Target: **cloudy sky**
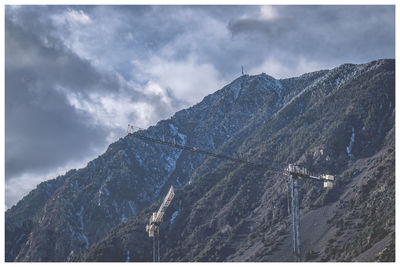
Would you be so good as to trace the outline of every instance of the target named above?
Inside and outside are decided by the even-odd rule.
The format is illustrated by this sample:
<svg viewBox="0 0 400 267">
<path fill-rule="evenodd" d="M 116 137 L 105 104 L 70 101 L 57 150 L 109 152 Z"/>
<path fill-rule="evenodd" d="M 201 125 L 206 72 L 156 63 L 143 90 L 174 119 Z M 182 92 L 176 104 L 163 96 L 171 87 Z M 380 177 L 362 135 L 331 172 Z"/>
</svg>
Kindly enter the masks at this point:
<svg viewBox="0 0 400 267">
<path fill-rule="evenodd" d="M 159 120 L 172 116 L 174 112 L 199 102 L 205 96 L 214 92 L 240 75 L 242 65 L 249 74 L 266 73 L 277 78 L 293 77 L 310 71 L 334 67 L 344 63 L 361 63 L 380 58 L 394 58 L 394 6 L 6 6 L 5 13 L 5 153 L 5 176 L 6 206 L 10 207 L 43 180 L 54 178 L 71 168 L 83 167 L 87 162 L 105 151 L 108 145 L 125 134 L 128 123 L 143 127 L 154 124 Z"/>
</svg>

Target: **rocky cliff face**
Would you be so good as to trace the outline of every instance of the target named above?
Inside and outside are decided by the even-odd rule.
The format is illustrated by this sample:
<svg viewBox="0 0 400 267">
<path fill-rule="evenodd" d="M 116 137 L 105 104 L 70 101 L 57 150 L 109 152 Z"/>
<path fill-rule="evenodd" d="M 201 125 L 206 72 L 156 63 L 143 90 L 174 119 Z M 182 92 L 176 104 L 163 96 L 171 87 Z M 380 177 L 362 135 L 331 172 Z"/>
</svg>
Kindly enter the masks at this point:
<svg viewBox="0 0 400 267">
<path fill-rule="evenodd" d="M 301 181 L 303 256 L 305 260 L 349 261 L 354 260 L 394 260 L 394 60 L 380 60 L 360 65 L 346 64 L 332 70 L 319 71 L 288 79 L 277 80 L 267 75 L 242 76 L 193 107 L 178 112 L 171 118 L 140 132 L 143 135 L 244 159 L 276 168 L 282 168 L 293 162 L 304 163 L 311 171 L 336 174 L 337 180 L 333 189 L 325 191 L 321 185 L 308 181 Z M 65 175 L 41 184 L 15 206 L 6 212 L 6 261 L 151 261 L 151 241 L 143 230 L 151 212 L 155 210 L 171 184 L 177 189 L 175 198 L 167 212 L 161 228 L 161 259 L 167 261 L 290 261 L 290 222 L 288 212 L 288 189 L 283 174 L 263 168 L 254 168 L 158 144 L 149 143 L 127 136 L 110 145 L 107 152 L 92 161 L 84 169 L 70 171 Z"/>
</svg>

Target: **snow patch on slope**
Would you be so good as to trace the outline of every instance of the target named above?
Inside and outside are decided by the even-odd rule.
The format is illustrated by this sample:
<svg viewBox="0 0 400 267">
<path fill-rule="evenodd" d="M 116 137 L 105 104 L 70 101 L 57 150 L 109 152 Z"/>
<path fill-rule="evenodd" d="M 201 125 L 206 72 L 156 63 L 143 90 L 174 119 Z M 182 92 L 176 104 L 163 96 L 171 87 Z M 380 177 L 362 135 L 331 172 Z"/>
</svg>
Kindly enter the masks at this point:
<svg viewBox="0 0 400 267">
<path fill-rule="evenodd" d="M 162 175 L 162 179 L 161 177 L 155 185 L 154 183 L 154 188 L 155 196 L 157 196 L 164 185 L 176 168 L 177 161 L 181 155 L 182 149 L 175 148 L 171 147 L 166 147 L 162 152 L 162 158 L 165 162 L 162 167 L 167 173 Z M 169 123 L 169 132 L 172 136 L 173 143 L 184 146 L 187 141 L 187 136 L 179 131 L 178 127 L 171 123 Z"/>
<path fill-rule="evenodd" d="M 123 212 L 120 220 L 121 222 L 125 222 L 127 219 L 124 213 Z"/>
<path fill-rule="evenodd" d="M 83 214 L 82 216 L 84 209 L 84 208 L 82 205 L 81 208 L 79 212 L 75 214 L 78 216 L 80 224 L 81 237 L 85 243 L 86 248 L 90 247 L 89 246 L 88 238 L 87 237 L 84 232 L 84 231 Z"/>
<path fill-rule="evenodd" d="M 231 84 L 230 89 L 233 93 L 234 100 L 236 101 L 241 91 L 242 87 L 242 79 L 238 79 L 233 83 Z"/>
<path fill-rule="evenodd" d="M 166 157 L 167 163 L 165 166 L 165 169 L 168 173 L 168 178 L 175 169 L 176 167 L 176 162 L 180 156 L 183 150 L 179 149 L 173 149 L 169 155 L 171 156 Z M 187 136 L 184 134 L 180 133 L 178 129 L 175 125 L 171 124 L 169 124 L 172 134 L 174 137 L 175 142 L 180 145 L 184 145 L 186 144 Z M 180 138 L 175 138 L 175 137 L 179 137 Z"/>
<path fill-rule="evenodd" d="M 179 214 L 179 210 L 176 211 L 171 215 L 170 224 L 174 224 L 173 223 L 175 219 L 178 215 Z"/>
<path fill-rule="evenodd" d="M 129 200 L 128 203 L 128 205 L 132 213 L 132 216 L 136 215 L 136 211 L 134 203 L 132 200 Z"/>
<path fill-rule="evenodd" d="M 350 158 L 354 158 L 354 156 L 351 152 L 355 141 L 355 136 L 354 127 L 352 127 L 352 133 L 349 144 L 346 148 L 346 151 L 348 155 Z"/>
</svg>

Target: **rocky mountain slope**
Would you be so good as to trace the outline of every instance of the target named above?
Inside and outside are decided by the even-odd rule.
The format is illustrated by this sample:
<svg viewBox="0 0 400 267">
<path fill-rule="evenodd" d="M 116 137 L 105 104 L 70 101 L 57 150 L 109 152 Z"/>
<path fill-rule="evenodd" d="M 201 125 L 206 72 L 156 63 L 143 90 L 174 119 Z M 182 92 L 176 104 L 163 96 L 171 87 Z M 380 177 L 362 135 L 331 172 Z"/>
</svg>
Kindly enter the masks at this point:
<svg viewBox="0 0 400 267">
<path fill-rule="evenodd" d="M 304 260 L 319 261 L 343 261 L 394 260 L 394 60 L 380 60 L 360 65 L 346 64 L 334 69 L 315 72 L 288 79 L 277 80 L 267 75 L 242 76 L 193 107 L 178 112 L 171 118 L 140 132 L 143 135 L 216 152 L 283 169 L 290 162 L 302 163 L 314 172 L 335 174 L 337 178 L 334 189 L 324 190 L 321 185 L 308 181 L 302 181 L 300 193 L 301 201 L 301 229 Z M 166 213 L 161 228 L 161 260 L 166 261 L 291 261 L 290 224 L 288 209 L 288 190 L 285 178 L 282 173 L 263 168 L 255 168 L 158 144 L 146 143 L 129 135 L 110 145 L 106 152 L 80 170 L 73 170 L 53 180 L 42 183 L 16 205 L 6 212 L 6 261 L 151 261 L 152 244 L 144 229 L 151 212 L 155 211 L 170 185 L 176 187 L 176 196 Z"/>
</svg>

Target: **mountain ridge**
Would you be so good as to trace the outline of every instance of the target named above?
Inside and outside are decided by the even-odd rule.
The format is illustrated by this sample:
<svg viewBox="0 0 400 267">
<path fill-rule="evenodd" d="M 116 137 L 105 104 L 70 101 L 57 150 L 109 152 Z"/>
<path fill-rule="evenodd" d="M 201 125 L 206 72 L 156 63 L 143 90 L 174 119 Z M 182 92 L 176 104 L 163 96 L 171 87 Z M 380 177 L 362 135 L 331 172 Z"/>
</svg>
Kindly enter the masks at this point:
<svg viewBox="0 0 400 267">
<path fill-rule="evenodd" d="M 230 221 L 222 227 L 218 219 L 213 219 L 209 226 L 227 234 L 238 230 L 237 238 L 232 233 L 233 245 L 222 246 L 218 258 L 211 258 L 208 250 L 196 251 L 198 260 L 239 260 L 236 250 L 242 249 L 247 237 L 240 233 L 256 229 L 263 216 L 283 217 L 285 207 L 271 213 L 261 211 L 263 195 L 249 179 L 239 179 L 237 175 L 260 177 L 271 175 L 277 178 L 276 174 L 263 173 L 225 162 L 218 162 L 201 155 L 193 155 L 189 152 L 138 142 L 127 136 L 110 145 L 106 152 L 91 162 L 83 169 L 69 172 L 53 181 L 54 186 L 46 195 L 49 199 L 40 198 L 33 214 L 27 215 L 24 222 L 18 222 L 29 208 L 29 202 L 34 202 L 35 191 L 6 212 L 6 261 L 33 261 L 98 260 L 103 261 L 107 258 L 91 257 L 112 232 L 122 231 L 127 222 L 137 221 L 136 215 L 146 218 L 168 186 L 172 184 L 178 189 L 176 198 L 179 205 L 173 203 L 171 207 L 179 209 L 166 213 L 166 218 L 177 212 L 168 227 L 181 223 L 183 214 L 188 216 L 184 230 L 190 237 L 181 241 L 187 243 L 186 247 L 192 247 L 192 239 L 203 240 L 214 231 L 204 226 L 193 235 L 188 232 L 189 226 L 198 227 L 195 222 L 202 218 L 184 207 L 186 199 L 179 198 L 189 194 L 180 192 L 179 188 L 183 187 L 202 202 L 188 202 L 197 207 L 212 207 L 217 204 L 199 205 L 211 201 L 220 203 L 218 216 L 247 218 L 243 211 L 247 209 L 255 211 L 255 217 L 246 219 L 240 226 L 240 221 Z M 324 147 L 324 137 L 339 143 L 348 143 L 352 134 L 348 133 L 349 139 L 336 141 L 330 133 L 322 134 L 321 140 L 306 133 L 302 130 L 317 121 L 322 124 L 316 116 L 325 112 L 321 99 L 332 98 L 325 105 L 335 103 L 334 99 L 344 93 L 343 87 L 353 88 L 351 84 L 360 76 L 381 71 L 390 79 L 390 73 L 394 67 L 394 60 L 380 60 L 360 65 L 350 64 L 342 65 L 332 70 L 319 71 L 292 78 L 277 80 L 265 74 L 250 76 L 241 76 L 215 93 L 207 96 L 200 103 L 176 113 L 169 119 L 162 121 L 142 132 L 147 135 L 172 141 L 174 137 L 177 143 L 228 154 L 234 154 L 251 161 L 260 161 L 280 168 L 289 162 L 310 161 L 309 150 L 319 151 L 311 140 L 317 140 L 328 155 L 323 159 L 322 155 L 315 156 L 320 165 L 310 164 L 310 169 L 318 171 L 341 171 L 347 163 L 345 147 L 341 153 L 333 151 L 336 144 L 329 144 Z M 387 115 L 383 123 L 373 121 L 383 136 L 394 111 L 394 102 L 384 102 Z M 177 261 L 197 260 L 194 256 L 172 256 L 186 253 L 181 244 L 182 250 L 168 248 L 164 255 Z M 151 258 L 146 251 L 150 241 L 135 245 L 138 251 L 143 253 L 142 257 L 133 252 L 128 254 L 134 259 L 145 261 Z M 294 142 L 295 146 L 290 145 L 289 132 L 293 132 L 288 126 L 289 121 L 307 142 Z M 236 197 L 230 198 L 221 185 L 227 183 L 241 192 Z M 356 142 L 352 151 L 359 157 L 360 146 L 357 138 L 364 133 L 356 127 Z M 248 199 L 245 205 L 237 211 L 229 207 L 242 198 Z M 266 188 L 281 192 L 280 183 L 268 182 Z M 311 189 L 304 197 L 314 199 L 322 190 Z M 294 152 L 280 151 L 276 144 L 289 144 Z M 285 228 L 277 222 L 267 227 L 278 227 L 277 234 Z M 264 260 L 245 250 L 244 254 L 257 260 Z M 201 193 L 214 195 L 211 199 L 200 197 Z M 140 240 L 149 240 L 144 234 L 137 234 Z M 326 160 L 327 156 L 334 157 L 339 163 Z M 390 80 L 385 91 L 391 95 Z M 215 173 L 224 178 L 215 182 Z M 283 199 L 272 193 L 278 202 Z M 257 243 L 260 251 L 266 247 Z M 48 243 L 57 245 L 48 249 Z M 253 196 L 248 194 L 253 191 L 258 193 Z M 45 255 L 41 254 L 44 249 L 49 252 Z M 366 139 L 374 140 L 367 133 Z M 136 198 L 132 198 L 132 191 L 136 193 Z M 114 259 L 107 253 L 108 260 Z M 273 155 L 266 148 L 273 149 Z M 282 133 L 283 129 L 289 129 L 286 133 Z M 132 190 L 140 187 L 140 192 Z M 206 246 L 216 246 L 206 242 Z M 300 120 L 292 122 L 295 117 Z M 140 225 L 147 221 L 142 219 Z"/>
</svg>

